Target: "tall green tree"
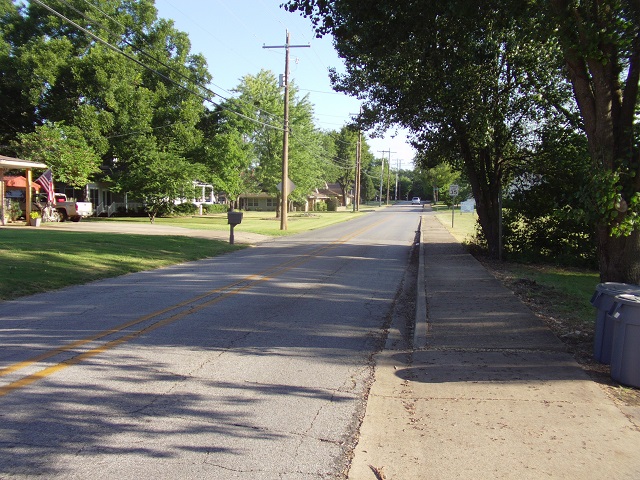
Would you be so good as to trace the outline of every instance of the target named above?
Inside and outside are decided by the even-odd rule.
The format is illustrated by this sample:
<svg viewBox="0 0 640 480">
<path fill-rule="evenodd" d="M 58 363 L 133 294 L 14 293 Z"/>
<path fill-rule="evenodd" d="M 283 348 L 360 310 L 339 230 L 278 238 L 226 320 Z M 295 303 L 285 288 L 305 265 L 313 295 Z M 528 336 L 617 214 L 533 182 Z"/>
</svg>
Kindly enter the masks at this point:
<svg viewBox="0 0 640 480">
<path fill-rule="evenodd" d="M 358 132 L 352 128 L 344 127 L 341 130 L 332 134 L 332 138 L 334 143 L 334 153 L 332 158 L 335 174 L 335 179 L 341 188 L 344 200 L 347 198 L 347 194 L 355 185 L 356 161 L 356 154 L 358 139 Z"/>
<path fill-rule="evenodd" d="M 284 101 L 283 93 L 273 72 L 262 70 L 256 75 L 246 75 L 236 89 L 238 96 L 233 102 L 233 111 L 242 114 L 237 123 L 243 135 L 252 146 L 251 172 L 256 188 L 279 196 L 278 186 L 282 178 L 283 129 Z M 324 166 L 326 162 L 322 148 L 323 142 L 321 133 L 313 126 L 313 108 L 307 97 L 299 97 L 295 85 L 291 85 L 290 93 L 289 123 L 290 127 L 289 146 L 289 177 L 297 187 L 291 194 L 291 200 L 306 201 L 306 195 L 314 188 L 321 186 L 324 179 Z"/>
<path fill-rule="evenodd" d="M 225 192 L 231 201 L 235 202 L 241 193 L 252 191 L 250 182 L 251 163 L 254 157 L 252 145 L 243 133 L 241 118 L 234 113 L 235 103 L 232 99 L 224 102 L 220 107 L 206 113 L 202 118 L 199 128 L 203 133 L 203 141 L 191 155 L 204 165 L 205 178 L 213 184 L 216 190 Z"/>
<path fill-rule="evenodd" d="M 201 86 L 211 79 L 202 56 L 191 54 L 189 40 L 186 34 L 175 29 L 172 22 L 158 18 L 153 0 L 97 0 L 93 2 L 78 0 L 62 0 L 55 3 L 34 1 L 25 6 L 15 6 L 5 0 L 2 4 L 4 14 L 0 19 L 2 38 L 0 45 L 0 65 L 7 74 L 7 82 L 0 82 L 0 103 L 10 111 L 22 113 L 0 125 L 0 133 L 7 141 L 16 139 L 18 134 L 29 134 L 42 125 L 64 122 L 67 129 L 78 128 L 87 143 L 102 159 L 105 178 L 121 189 L 126 183 L 126 177 L 133 168 L 151 158 L 174 158 L 195 161 L 190 157 L 202 142 L 202 133 L 197 127 L 204 112 L 203 100 L 208 94 Z"/>
<path fill-rule="evenodd" d="M 238 123 L 243 134 L 252 146 L 251 171 L 256 190 L 266 191 L 275 195 L 279 194 L 277 187 L 282 177 L 282 145 L 284 105 L 282 92 L 278 85 L 277 79 L 273 72 L 262 70 L 257 74 L 244 76 L 235 91 L 238 95 L 234 103 L 237 109 L 243 116 Z"/>
<path fill-rule="evenodd" d="M 448 163 L 440 163 L 431 168 L 420 170 L 419 177 L 423 184 L 423 189 L 425 193 L 433 192 L 434 201 L 441 201 L 450 203 L 451 199 L 448 194 L 449 186 L 453 184 L 458 184 L 461 176 L 461 172 L 454 170 Z"/>
<path fill-rule="evenodd" d="M 159 214 L 171 211 L 176 200 L 183 198 L 193 198 L 194 194 L 193 180 L 201 175 L 201 167 L 169 153 L 159 153 L 151 152 L 146 154 L 143 161 L 139 161 L 131 165 L 126 175 L 116 187 L 124 192 L 131 192 L 131 197 L 144 203 L 146 211 L 152 224 Z"/>
<path fill-rule="evenodd" d="M 589 0 L 578 2 L 563 0 L 553 0 L 549 2 L 531 2 L 532 14 L 542 18 L 547 28 L 541 33 L 554 36 L 562 48 L 565 68 L 572 85 L 575 98 L 580 111 L 582 126 L 587 138 L 591 161 L 590 187 L 596 208 L 600 274 L 602 281 L 640 283 L 640 132 L 638 128 L 638 92 L 640 77 L 640 4 L 635 0 Z"/>
<path fill-rule="evenodd" d="M 538 1 L 525 3 L 508 0 L 478 3 L 469 0 L 401 2 L 372 4 L 358 0 L 317 1 L 313 0 L 290 0 L 285 7 L 311 17 L 319 34 L 333 33 L 339 53 L 347 60 L 347 75 L 336 78 L 337 86 L 345 91 L 363 95 L 370 99 L 369 122 L 382 113 L 382 125 L 396 121 L 411 127 L 421 142 L 438 137 L 458 144 L 476 197 L 481 223 L 490 247 L 496 240 L 496 192 L 504 182 L 506 159 L 514 156 L 514 148 L 531 147 L 525 138 L 518 139 L 512 135 L 514 126 L 531 127 L 535 120 L 527 117 L 523 123 L 505 109 L 504 98 L 527 114 L 539 112 L 546 103 L 566 112 L 561 89 L 557 96 L 553 87 L 562 83 L 553 79 L 561 74 L 569 80 L 588 142 L 592 166 L 589 182 L 596 217 L 601 279 L 634 283 L 640 282 L 640 234 L 638 227 L 640 172 L 637 105 L 640 74 L 640 6 L 636 0 Z M 503 93 L 508 84 L 516 86 L 507 96 L 490 95 L 478 78 L 481 73 Z M 441 110 L 450 115 L 449 121 L 433 116 Z M 541 94 L 537 102 L 529 93 L 537 90 Z M 475 167 L 467 160 L 474 157 L 480 160 Z M 458 96 L 462 101 L 451 103 L 451 94 Z M 503 142 L 509 136 L 513 137 L 510 148 Z M 418 115 L 414 109 L 421 109 L 428 115 Z M 416 87 L 425 88 L 423 96 Z M 394 64 L 399 75 L 393 75 Z"/>
<path fill-rule="evenodd" d="M 79 189 L 87 185 L 91 176 L 100 171 L 101 159 L 94 150 L 86 141 L 81 130 L 77 127 L 64 125 L 62 122 L 57 124 L 46 123 L 36 128 L 35 132 L 27 134 L 19 134 L 15 149 L 22 158 L 45 163 L 51 168 L 54 181 L 61 181 Z"/>
<path fill-rule="evenodd" d="M 285 6 L 291 11 L 300 11 L 311 18 L 319 35 L 330 33 L 334 38 L 337 51 L 346 62 L 346 74 L 331 76 L 335 89 L 366 99 L 364 112 L 360 119 L 364 126 L 385 128 L 392 124 L 400 124 L 412 131 L 414 143 L 423 150 L 447 152 L 450 161 L 464 169 L 476 199 L 480 223 L 492 256 L 499 255 L 499 198 L 503 187 L 509 180 L 513 166 L 524 154 L 521 145 L 531 141 L 531 127 L 542 120 L 543 113 L 539 100 L 541 90 L 552 99 L 558 96 L 555 86 L 563 86 L 550 68 L 556 61 L 553 45 L 535 39 L 514 6 L 501 2 L 479 3 L 469 0 L 442 2 L 364 2 L 360 0 L 341 0 L 330 2 L 290 0 Z M 535 75 L 530 74 L 532 67 L 539 64 Z"/>
</svg>

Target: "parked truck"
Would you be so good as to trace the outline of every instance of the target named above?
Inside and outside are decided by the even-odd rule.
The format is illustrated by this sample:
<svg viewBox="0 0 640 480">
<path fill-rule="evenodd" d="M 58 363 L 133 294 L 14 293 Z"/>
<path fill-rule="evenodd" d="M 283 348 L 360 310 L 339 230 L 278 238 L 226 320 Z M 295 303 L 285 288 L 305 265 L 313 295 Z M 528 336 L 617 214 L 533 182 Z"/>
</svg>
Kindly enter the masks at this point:
<svg viewBox="0 0 640 480">
<path fill-rule="evenodd" d="M 56 213 L 53 217 L 53 221 L 62 221 L 71 220 L 75 222 L 80 221 L 83 217 L 87 217 L 93 215 L 93 208 L 91 202 L 78 202 L 69 200 L 65 194 L 55 193 L 53 207 Z M 44 213 L 44 209 L 48 208 L 47 193 L 40 193 L 35 196 L 32 210 L 40 210 Z M 24 202 L 23 201 L 20 208 L 23 208 Z"/>
<path fill-rule="evenodd" d="M 93 213 L 92 203 L 88 202 L 77 202 L 68 200 L 65 194 L 55 193 L 55 202 L 54 206 L 57 212 L 59 213 L 61 221 L 71 220 L 75 222 L 79 221 L 84 217 L 90 217 Z"/>
<path fill-rule="evenodd" d="M 57 214 L 53 215 L 54 219 L 48 221 L 63 221 L 70 220 L 77 222 L 83 218 L 93 215 L 93 208 L 91 202 L 82 202 L 70 201 L 65 194 L 55 193 L 54 196 L 55 201 L 52 205 Z M 25 190 L 13 189 L 7 191 L 5 195 L 6 199 L 11 202 L 16 202 L 20 212 L 24 213 L 26 209 Z M 33 197 L 31 210 L 44 212 L 44 209 L 48 207 L 47 193 L 40 192 Z"/>
</svg>

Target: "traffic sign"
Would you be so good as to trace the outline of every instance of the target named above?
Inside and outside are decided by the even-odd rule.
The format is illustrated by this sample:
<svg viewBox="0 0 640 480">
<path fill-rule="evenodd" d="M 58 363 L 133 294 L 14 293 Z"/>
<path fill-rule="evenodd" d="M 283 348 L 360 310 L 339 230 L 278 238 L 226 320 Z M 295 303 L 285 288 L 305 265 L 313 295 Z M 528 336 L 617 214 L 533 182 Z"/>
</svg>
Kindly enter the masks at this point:
<svg viewBox="0 0 640 480">
<path fill-rule="evenodd" d="M 449 195 L 453 197 L 454 197 L 458 196 L 459 192 L 459 186 L 455 184 L 451 184 L 449 188 Z"/>
<path fill-rule="evenodd" d="M 296 187 L 292 180 L 289 178 L 287 178 L 288 182 L 287 181 L 287 186 L 288 188 L 287 193 L 290 194 Z M 279 182 L 276 187 L 277 187 L 278 191 L 282 192 L 282 182 Z"/>
</svg>

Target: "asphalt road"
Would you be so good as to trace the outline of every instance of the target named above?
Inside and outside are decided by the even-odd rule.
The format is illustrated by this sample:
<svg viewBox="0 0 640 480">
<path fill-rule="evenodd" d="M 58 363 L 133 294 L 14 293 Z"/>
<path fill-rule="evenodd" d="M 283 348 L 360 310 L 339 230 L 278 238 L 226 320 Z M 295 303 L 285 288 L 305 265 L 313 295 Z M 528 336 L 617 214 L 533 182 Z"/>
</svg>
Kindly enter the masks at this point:
<svg viewBox="0 0 640 480">
<path fill-rule="evenodd" d="M 336 226 L 306 234 L 262 242 L 255 247 L 216 258 L 101 281 L 0 304 L 0 478 L 27 478 L 176 479 L 313 479 L 344 478 L 373 375 L 372 355 L 382 347 L 420 219 L 421 207 L 406 205 L 387 208 Z"/>
</svg>

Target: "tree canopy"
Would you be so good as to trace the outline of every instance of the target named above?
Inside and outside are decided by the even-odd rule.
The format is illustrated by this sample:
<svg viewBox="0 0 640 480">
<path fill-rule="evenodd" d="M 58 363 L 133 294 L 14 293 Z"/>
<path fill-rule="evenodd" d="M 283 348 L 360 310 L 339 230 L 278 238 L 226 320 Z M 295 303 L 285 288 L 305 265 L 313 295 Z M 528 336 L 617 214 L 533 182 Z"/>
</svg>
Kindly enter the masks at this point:
<svg viewBox="0 0 640 480">
<path fill-rule="evenodd" d="M 373 2 L 357 0 L 289 0 L 284 7 L 310 18 L 318 35 L 331 34 L 346 67 L 346 74 L 333 73 L 334 88 L 366 100 L 361 125 L 384 128 L 391 124 L 400 124 L 412 130 L 415 144 L 427 155 L 432 151 L 440 159 L 446 151 L 453 164 L 462 160 L 478 206 L 479 220 L 493 256 L 499 252 L 499 197 L 522 161 L 539 152 L 545 124 L 561 117 L 580 126 L 588 139 L 593 174 L 588 180 L 597 217 L 601 277 L 605 280 L 638 282 L 640 278 L 640 247 L 637 224 L 639 174 L 638 169 L 637 93 L 640 64 L 639 5 L 631 0 L 571 2 L 563 0 L 523 3 L 505 0 L 478 3 L 472 0 Z"/>
<path fill-rule="evenodd" d="M 143 198 L 155 215 L 184 192 L 194 180 L 210 183 L 234 201 L 240 194 L 259 190 L 277 194 L 282 161 L 283 93 L 273 72 L 262 71 L 244 76 L 229 98 L 221 99 L 206 87 L 212 77 L 202 56 L 192 53 L 188 35 L 176 29 L 172 21 L 159 18 L 153 0 L 97 0 L 89 3 L 81 0 L 62 0 L 54 5 L 36 0 L 26 3 L 0 1 L 0 103 L 4 113 L 0 128 L 3 153 L 38 158 L 53 166 L 54 180 L 82 189 L 90 182 L 101 182 L 116 191 Z M 302 201 L 316 188 L 335 180 L 326 134 L 313 124 L 313 104 L 292 85 L 290 116 L 290 176 L 297 187 L 291 195 L 292 201 Z"/>
</svg>

